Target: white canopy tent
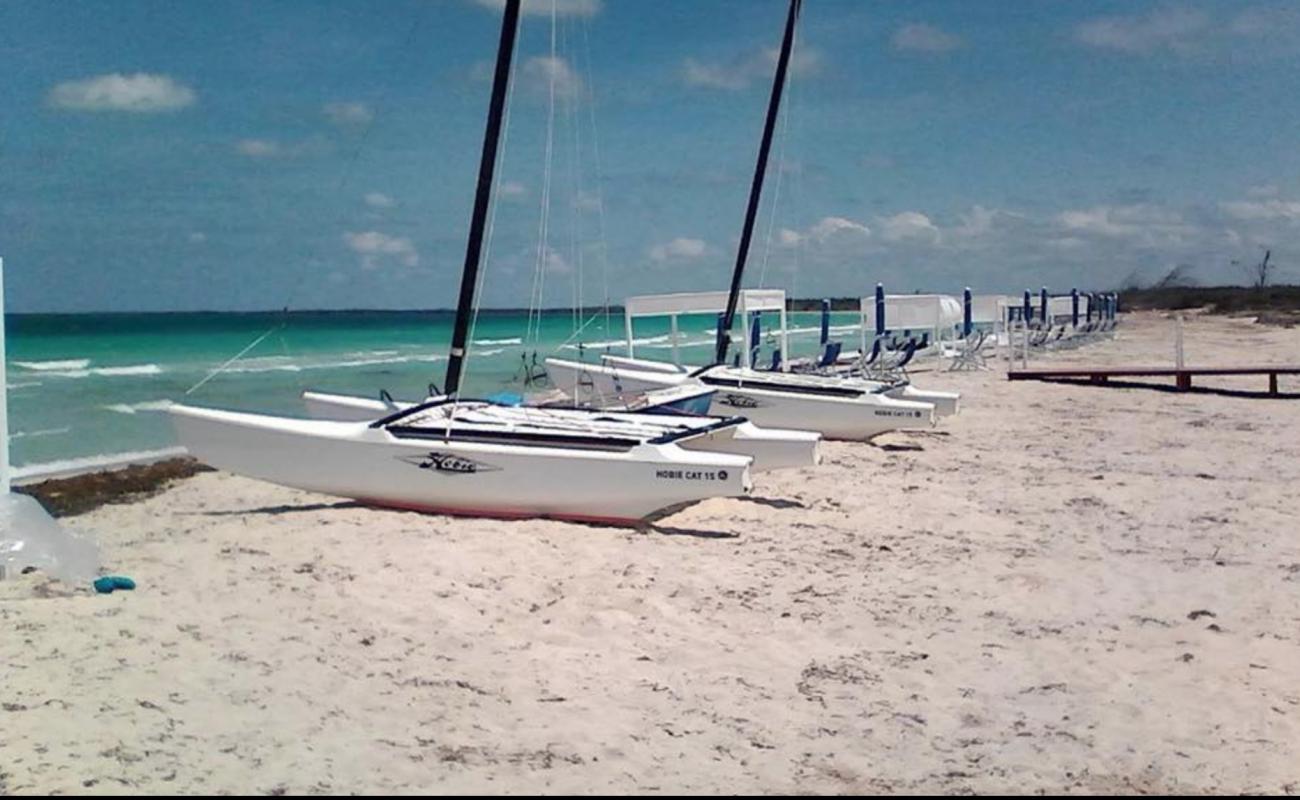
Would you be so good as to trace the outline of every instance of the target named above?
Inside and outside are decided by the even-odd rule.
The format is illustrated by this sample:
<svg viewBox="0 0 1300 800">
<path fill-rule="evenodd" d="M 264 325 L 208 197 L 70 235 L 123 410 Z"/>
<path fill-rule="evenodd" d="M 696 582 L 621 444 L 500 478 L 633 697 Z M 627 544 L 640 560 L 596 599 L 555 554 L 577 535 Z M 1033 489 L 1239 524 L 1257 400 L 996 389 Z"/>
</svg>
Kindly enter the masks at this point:
<svg viewBox="0 0 1300 800">
<path fill-rule="evenodd" d="M 930 294 L 914 294 L 910 295 L 885 295 L 884 300 L 884 322 L 887 330 L 929 333 L 934 344 L 956 338 L 964 316 L 962 301 L 952 295 Z M 868 351 L 867 330 L 875 331 L 876 297 L 868 296 L 860 299 L 862 349 L 864 353 Z"/>
<path fill-rule="evenodd" d="M 1010 307 L 1018 307 L 1022 304 L 1022 300 L 1013 296 L 1005 295 L 972 295 L 972 324 L 982 324 L 1003 325 L 1006 320 L 1006 309 Z"/>
<path fill-rule="evenodd" d="M 1054 296 L 1048 298 L 1048 303 L 1047 314 L 1048 320 L 1054 320 L 1063 317 L 1073 318 L 1073 301 L 1071 296 Z"/>
<path fill-rule="evenodd" d="M 624 305 L 628 357 L 635 357 L 633 319 L 640 317 L 669 316 L 671 328 L 672 362 L 680 366 L 678 317 L 682 315 L 717 314 L 726 311 L 728 292 L 708 292 L 634 296 L 626 299 Z M 747 345 L 741 348 L 742 364 L 747 368 L 751 367 L 749 347 L 749 315 L 753 312 L 773 311 L 780 313 L 779 336 L 782 353 L 788 353 L 788 339 L 785 291 L 778 289 L 748 289 L 740 291 L 736 311 L 741 320 L 743 341 Z M 783 364 L 783 372 L 789 368 Z"/>
</svg>

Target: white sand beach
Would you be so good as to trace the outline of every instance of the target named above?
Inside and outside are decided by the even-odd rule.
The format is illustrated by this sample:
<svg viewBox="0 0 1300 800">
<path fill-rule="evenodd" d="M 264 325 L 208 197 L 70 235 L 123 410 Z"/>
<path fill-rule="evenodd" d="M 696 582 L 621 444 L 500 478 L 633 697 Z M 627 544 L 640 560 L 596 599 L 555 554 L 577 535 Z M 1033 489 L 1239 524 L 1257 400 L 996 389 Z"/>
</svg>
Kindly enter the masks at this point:
<svg viewBox="0 0 1300 800">
<path fill-rule="evenodd" d="M 460 519 L 378 510 L 217 473 L 199 474 L 144 502 L 110 506 L 65 521 L 98 537 L 107 570 L 135 578 L 138 590 L 103 596 L 71 592 L 34 574 L 0 585 L 0 793 L 843 792 L 1300 792 L 1300 401 L 1006 381 L 1003 362 L 983 373 L 917 373 L 917 384 L 963 391 L 963 412 L 928 433 L 885 435 L 872 444 L 827 443 L 822 467 L 757 475 L 753 498 L 700 503 L 641 531 L 558 523 Z M 1260 326 L 1247 319 L 1191 315 L 1185 330 L 1190 363 L 1300 362 L 1300 330 Z M 1042 363 L 1170 363 L 1173 326 L 1163 314 L 1126 314 L 1117 340 L 1038 358 Z M 1262 376 L 1232 382 L 1262 390 Z"/>
</svg>

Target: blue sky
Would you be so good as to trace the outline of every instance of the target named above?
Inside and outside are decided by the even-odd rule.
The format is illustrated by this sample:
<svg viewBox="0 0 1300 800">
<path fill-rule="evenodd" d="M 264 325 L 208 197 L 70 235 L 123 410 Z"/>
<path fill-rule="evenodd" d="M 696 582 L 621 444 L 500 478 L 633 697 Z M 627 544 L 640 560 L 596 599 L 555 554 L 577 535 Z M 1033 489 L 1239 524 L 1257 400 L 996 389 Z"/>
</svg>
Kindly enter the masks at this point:
<svg viewBox="0 0 1300 800">
<path fill-rule="evenodd" d="M 866 294 L 878 279 L 897 291 L 1114 287 L 1134 274 L 1153 279 L 1181 263 L 1201 282 L 1238 282 L 1269 246 L 1283 279 L 1300 280 L 1300 4 L 1283 2 L 886 2 L 807 0 L 792 81 L 751 259 L 750 279 L 806 296 Z M 453 306 L 459 277 L 500 13 L 493 0 L 390 0 L 386 2 L 1 2 L 0 10 L 0 240 L 12 311 L 153 310 Z M 484 304 L 566 306 L 636 293 L 722 288 L 734 255 L 785 8 L 784 0 L 557 0 L 554 58 L 549 0 L 535 0 L 524 15 Z M 541 243 L 548 109 L 554 91 L 548 227 Z"/>
</svg>

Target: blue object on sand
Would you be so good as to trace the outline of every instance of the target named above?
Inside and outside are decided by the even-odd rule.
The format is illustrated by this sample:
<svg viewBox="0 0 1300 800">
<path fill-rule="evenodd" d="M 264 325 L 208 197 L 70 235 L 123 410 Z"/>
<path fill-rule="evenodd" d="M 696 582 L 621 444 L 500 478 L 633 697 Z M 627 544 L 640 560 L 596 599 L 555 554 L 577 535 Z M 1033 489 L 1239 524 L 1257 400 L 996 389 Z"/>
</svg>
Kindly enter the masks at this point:
<svg viewBox="0 0 1300 800">
<path fill-rule="evenodd" d="M 97 592 L 106 594 L 111 593 L 116 590 L 133 590 L 136 588 L 135 583 L 132 579 L 122 576 L 106 576 L 98 578 L 94 582 L 94 587 Z"/>
</svg>

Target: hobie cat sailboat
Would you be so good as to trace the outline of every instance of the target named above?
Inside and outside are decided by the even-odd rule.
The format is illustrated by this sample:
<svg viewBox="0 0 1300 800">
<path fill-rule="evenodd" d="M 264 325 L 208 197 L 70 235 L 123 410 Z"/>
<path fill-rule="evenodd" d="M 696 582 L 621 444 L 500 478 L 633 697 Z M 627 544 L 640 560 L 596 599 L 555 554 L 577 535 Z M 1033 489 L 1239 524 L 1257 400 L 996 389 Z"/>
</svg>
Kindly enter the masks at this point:
<svg viewBox="0 0 1300 800">
<path fill-rule="evenodd" d="M 865 439 L 887 431 L 931 426 L 935 417 L 935 404 L 917 399 L 915 390 L 829 375 L 754 370 L 745 349 L 740 367 L 727 365 L 730 334 L 742 294 L 741 288 L 790 58 L 801 0 L 791 0 L 790 8 L 759 149 L 729 292 L 688 295 L 665 295 L 628 299 L 626 306 L 629 330 L 633 314 L 722 313 L 714 363 L 692 370 L 646 361 L 622 364 L 609 358 L 599 365 L 558 359 L 547 359 L 547 367 L 558 387 L 578 393 L 584 384 L 593 386 L 597 394 L 629 389 L 685 385 L 702 386 L 713 389 L 711 413 L 743 413 L 758 424 L 815 431 L 830 438 Z M 772 310 L 785 314 L 784 292 L 758 301 L 762 308 L 745 307 L 742 319 L 751 311 Z M 892 392 L 914 397 L 890 396 Z"/>
<path fill-rule="evenodd" d="M 711 411 L 716 402 L 714 389 L 700 382 L 640 386 L 636 391 L 605 392 L 597 399 L 589 396 L 575 404 L 572 393 L 553 392 L 551 397 L 522 398 L 524 404 L 535 408 L 596 409 L 607 414 L 639 414 L 639 423 L 648 426 L 663 425 L 667 434 L 684 424 L 683 416 L 717 415 L 711 421 L 693 420 L 690 425 L 697 428 L 703 421 L 710 433 L 682 440 L 682 448 L 752 456 L 754 471 L 814 465 L 819 462 L 818 445 L 822 436 L 801 426 L 797 429 L 761 427 L 752 421 L 738 420 L 723 426 L 712 424 L 739 412 L 735 410 Z M 374 398 L 317 391 L 307 391 L 301 396 L 311 417 L 326 420 L 370 421 L 414 407 L 416 402 L 394 400 L 385 392 Z M 787 21 L 786 58 L 788 54 L 794 6 Z M 441 394 L 432 394 L 424 402 L 436 401 Z"/>
<path fill-rule="evenodd" d="M 445 385 L 446 394 L 371 422 L 307 420 L 178 405 L 169 408 L 180 439 L 195 457 L 218 468 L 292 487 L 403 508 L 485 516 L 544 516 L 626 524 L 701 498 L 747 494 L 750 489 L 750 456 L 686 449 L 689 443 L 721 434 L 744 423 L 740 418 L 674 418 L 598 411 L 515 408 L 459 398 L 486 223 L 520 11 L 520 0 L 506 0 L 474 205 Z"/>
<path fill-rule="evenodd" d="M 629 356 L 604 355 L 598 364 L 555 358 L 546 359 L 547 370 L 555 386 L 583 400 L 672 387 L 702 386 L 713 390 L 711 414 L 741 413 L 760 425 L 812 429 L 830 438 L 862 439 L 893 430 L 929 427 L 938 415 L 955 412 L 958 400 L 956 393 L 928 392 L 905 383 L 895 384 L 850 377 L 756 369 L 750 362 L 750 349 L 744 347 L 739 365 L 698 368 Z M 628 331 L 636 317 L 669 316 L 676 331 L 678 315 L 705 314 L 712 316 L 726 308 L 727 295 L 721 292 L 629 297 L 624 304 Z M 786 301 L 784 291 L 750 289 L 741 291 L 737 306 L 744 321 L 753 313 L 770 312 L 785 316 Z M 787 328 L 782 321 L 775 335 L 784 340 Z M 670 334 L 674 348 L 677 336 Z"/>
</svg>

